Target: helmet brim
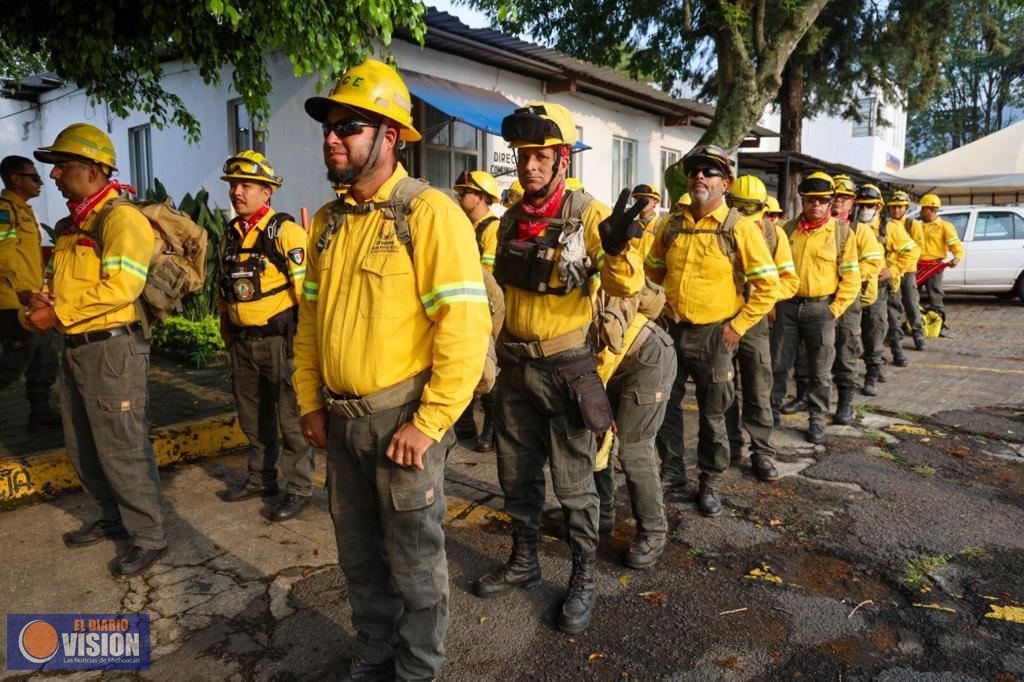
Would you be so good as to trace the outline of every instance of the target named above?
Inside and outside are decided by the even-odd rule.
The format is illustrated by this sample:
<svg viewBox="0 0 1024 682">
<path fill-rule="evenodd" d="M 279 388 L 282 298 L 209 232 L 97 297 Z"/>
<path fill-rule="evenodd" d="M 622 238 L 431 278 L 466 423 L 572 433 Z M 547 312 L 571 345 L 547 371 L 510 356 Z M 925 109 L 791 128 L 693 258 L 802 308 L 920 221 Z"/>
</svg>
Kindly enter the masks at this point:
<svg viewBox="0 0 1024 682">
<path fill-rule="evenodd" d="M 48 147 L 44 147 L 33 151 L 34 158 L 42 163 L 53 164 L 70 161 L 75 161 L 97 165 L 108 168 L 111 172 L 119 170 L 114 166 L 99 162 L 84 156 L 62 151 L 56 151 Z"/>
<path fill-rule="evenodd" d="M 732 168 L 720 158 L 708 155 L 699 154 L 690 156 L 684 158 L 683 167 L 685 172 L 689 173 L 691 168 L 701 165 L 710 165 L 715 167 L 722 171 L 728 179 L 734 179 Z"/>
<path fill-rule="evenodd" d="M 304 106 L 307 115 L 318 122 L 325 123 L 332 108 L 339 107 L 348 109 L 374 120 L 385 120 L 399 128 L 399 139 L 408 142 L 416 142 L 422 139 L 420 133 L 411 126 L 406 126 L 383 116 L 379 113 L 362 109 L 328 97 L 315 96 L 306 99 Z"/>
<path fill-rule="evenodd" d="M 275 189 L 277 189 L 283 186 L 283 182 L 277 182 L 272 180 L 251 175 L 230 174 L 220 176 L 221 181 L 229 182 L 233 180 L 263 184 Z"/>
</svg>

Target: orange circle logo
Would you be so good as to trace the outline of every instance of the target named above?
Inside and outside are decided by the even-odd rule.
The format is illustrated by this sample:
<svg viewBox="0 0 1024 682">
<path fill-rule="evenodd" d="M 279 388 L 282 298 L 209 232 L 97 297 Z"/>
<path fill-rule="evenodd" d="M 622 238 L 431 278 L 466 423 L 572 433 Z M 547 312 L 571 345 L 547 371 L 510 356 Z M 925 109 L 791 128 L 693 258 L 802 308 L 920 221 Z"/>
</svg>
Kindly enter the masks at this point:
<svg viewBox="0 0 1024 682">
<path fill-rule="evenodd" d="M 58 647 L 58 634 L 53 626 L 43 620 L 35 620 L 28 623 L 23 627 L 19 636 L 19 646 L 21 654 L 30 662 L 38 664 L 47 662 L 56 655 Z"/>
</svg>

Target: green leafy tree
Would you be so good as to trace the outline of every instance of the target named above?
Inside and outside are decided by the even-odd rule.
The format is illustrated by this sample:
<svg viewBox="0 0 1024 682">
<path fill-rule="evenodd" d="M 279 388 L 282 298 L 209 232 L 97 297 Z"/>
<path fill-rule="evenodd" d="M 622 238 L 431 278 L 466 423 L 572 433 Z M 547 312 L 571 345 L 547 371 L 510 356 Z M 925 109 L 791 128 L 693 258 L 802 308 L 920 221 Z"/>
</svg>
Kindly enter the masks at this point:
<svg viewBox="0 0 1024 682">
<path fill-rule="evenodd" d="M 268 118 L 271 83 L 264 57 L 269 50 L 281 50 L 291 61 L 295 77 L 318 74 L 320 88 L 336 79 L 347 67 L 371 55 L 381 45 L 388 46 L 397 24 L 408 27 L 413 37 L 421 42 L 426 28 L 422 21 L 424 6 L 417 0 L 368 0 L 357 2 L 338 0 L 107 0 L 85 4 L 63 0 L 43 2 L 6 3 L 0 28 L 0 74 L 15 80 L 45 67 L 82 88 L 94 102 L 105 101 L 116 115 L 123 117 L 135 109 L 148 113 L 154 125 L 179 125 L 193 142 L 200 138 L 199 122 L 178 96 L 163 89 L 164 62 L 177 57 L 196 70 L 206 85 L 220 84 L 222 66 L 231 66 L 233 86 L 258 124 Z"/>
<path fill-rule="evenodd" d="M 933 47 L 946 55 L 938 82 L 924 93 L 926 98 L 923 104 L 912 111 L 908 125 L 908 140 L 914 160 L 923 160 L 966 144 L 1000 129 L 1020 118 L 1024 100 L 1024 6 L 1016 0 L 968 0 L 951 4 L 952 15 L 949 26 L 956 28 L 936 34 Z"/>
</svg>

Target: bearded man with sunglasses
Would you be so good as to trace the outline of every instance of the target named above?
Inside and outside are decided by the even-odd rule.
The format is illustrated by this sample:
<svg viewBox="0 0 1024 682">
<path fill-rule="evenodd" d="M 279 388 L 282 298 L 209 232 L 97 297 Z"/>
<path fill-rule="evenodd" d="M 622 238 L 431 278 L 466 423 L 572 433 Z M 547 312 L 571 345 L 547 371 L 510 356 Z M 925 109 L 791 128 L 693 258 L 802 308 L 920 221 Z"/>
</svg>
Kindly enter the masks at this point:
<svg viewBox="0 0 1024 682">
<path fill-rule="evenodd" d="M 347 188 L 340 197 L 321 208 L 312 219 L 295 351 L 295 381 L 303 434 L 310 445 L 327 449 L 329 506 L 337 541 L 339 564 L 346 577 L 356 639 L 349 675 L 354 680 L 436 679 L 441 671 L 448 618 L 449 587 L 442 522 L 445 516 L 444 464 L 456 443 L 452 425 L 469 403 L 483 371 L 492 322 L 478 254 L 469 220 L 448 196 L 409 176 L 396 157 L 403 143 L 422 139 L 412 123 L 410 93 L 396 70 L 372 58 L 347 70 L 328 97 L 307 98 L 304 109 L 322 126 L 324 161 L 331 184 Z"/>
<path fill-rule="evenodd" d="M 220 251 L 221 272 L 218 301 L 222 334 L 231 358 L 232 380 L 240 427 L 250 443 L 247 480 L 222 494 L 222 499 L 232 502 L 278 494 L 277 467 L 279 459 L 286 486 L 286 495 L 268 512 L 271 521 L 285 521 L 301 513 L 312 501 L 314 462 L 312 448 L 305 442 L 300 428 L 295 392 L 290 378 L 293 372 L 293 342 L 299 302 L 306 268 L 306 232 L 286 214 L 275 212 L 270 203 L 273 192 L 284 184 L 262 154 L 248 149 L 226 160 L 221 179 L 229 183 L 229 198 L 237 215 L 230 224 Z"/>
<path fill-rule="evenodd" d="M 49 406 L 49 396 L 57 375 L 56 332 L 52 330 L 41 332 L 30 332 L 18 321 L 19 311 L 29 305 L 33 294 L 43 290 L 43 272 L 40 228 L 28 201 L 38 196 L 43 183 L 31 159 L 19 156 L 9 156 L 0 161 L 0 175 L 4 187 L 0 194 L 0 350 L 0 389 L 16 381 L 24 374 L 26 381 L 26 394 L 30 408 L 28 426 L 29 433 L 60 425 L 60 417 Z"/>
<path fill-rule="evenodd" d="M 667 300 L 665 316 L 676 347 L 678 366 L 675 394 L 681 403 L 688 377 L 694 380 L 699 411 L 698 458 L 700 477 L 697 506 L 704 516 L 716 516 L 723 510 L 716 486 L 731 462 L 724 414 L 735 399 L 733 359 L 741 339 L 771 311 L 780 293 L 779 273 L 760 229 L 753 220 L 728 207 L 724 199 L 733 179 L 728 152 L 718 146 L 698 145 L 681 160 L 688 180 L 691 203 L 660 224 L 645 262 L 648 275 L 664 287 Z M 672 435 L 681 449 L 683 440 L 681 432 Z"/>
<path fill-rule="evenodd" d="M 573 566 L 558 621 L 560 631 L 580 633 L 590 625 L 596 602 L 595 565 L 598 540 L 599 499 L 593 479 L 596 451 L 595 433 L 604 433 L 612 424 L 611 406 L 600 379 L 587 333 L 593 318 L 593 276 L 600 272 L 600 286 L 609 296 L 630 297 L 639 293 L 645 281 L 640 256 L 629 241 L 642 235 L 642 226 L 634 220 L 648 200 L 639 201 L 626 211 L 630 190 L 622 190 L 613 212 L 582 189 L 570 190 L 565 186 L 570 150 L 578 139 L 573 116 L 564 106 L 549 102 L 530 102 L 503 119 L 502 136 L 517 153 L 517 171 L 525 196 L 502 216 L 494 277 L 505 290 L 506 322 L 496 348 L 499 362 L 495 418 L 498 473 L 513 531 L 512 553 L 504 564 L 476 581 L 475 592 L 479 597 L 493 597 L 541 583 L 537 551 L 540 521 L 545 497 L 544 464 L 549 463 L 555 492 L 567 523 Z"/>
<path fill-rule="evenodd" d="M 778 412 L 785 397 L 787 378 L 802 344 L 807 356 L 810 378 L 808 398 L 809 421 L 808 440 L 816 444 L 824 443 L 826 438 L 824 416 L 828 409 L 831 395 L 831 372 L 835 358 L 836 322 L 859 295 L 861 283 L 857 243 L 848 224 L 833 217 L 830 212 L 835 190 L 834 179 L 822 172 L 813 172 L 797 186 L 802 202 L 802 215 L 785 223 L 784 229 L 789 239 L 800 283 L 795 296 L 779 303 L 772 341 L 774 382 L 772 396 L 773 411 Z"/>
</svg>

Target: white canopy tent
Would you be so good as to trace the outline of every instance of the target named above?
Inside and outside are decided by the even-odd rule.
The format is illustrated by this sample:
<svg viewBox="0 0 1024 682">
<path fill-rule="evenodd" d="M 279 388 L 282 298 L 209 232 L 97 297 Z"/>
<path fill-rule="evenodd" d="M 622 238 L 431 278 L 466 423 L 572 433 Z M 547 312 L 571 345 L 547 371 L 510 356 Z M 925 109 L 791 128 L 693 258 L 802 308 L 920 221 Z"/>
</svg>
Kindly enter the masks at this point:
<svg viewBox="0 0 1024 682">
<path fill-rule="evenodd" d="M 944 204 L 968 204 L 981 203 L 993 205 L 1024 202 L 1024 120 L 973 142 L 892 174 L 883 174 L 882 179 L 907 188 L 918 196 L 928 193 L 939 194 Z"/>
</svg>

